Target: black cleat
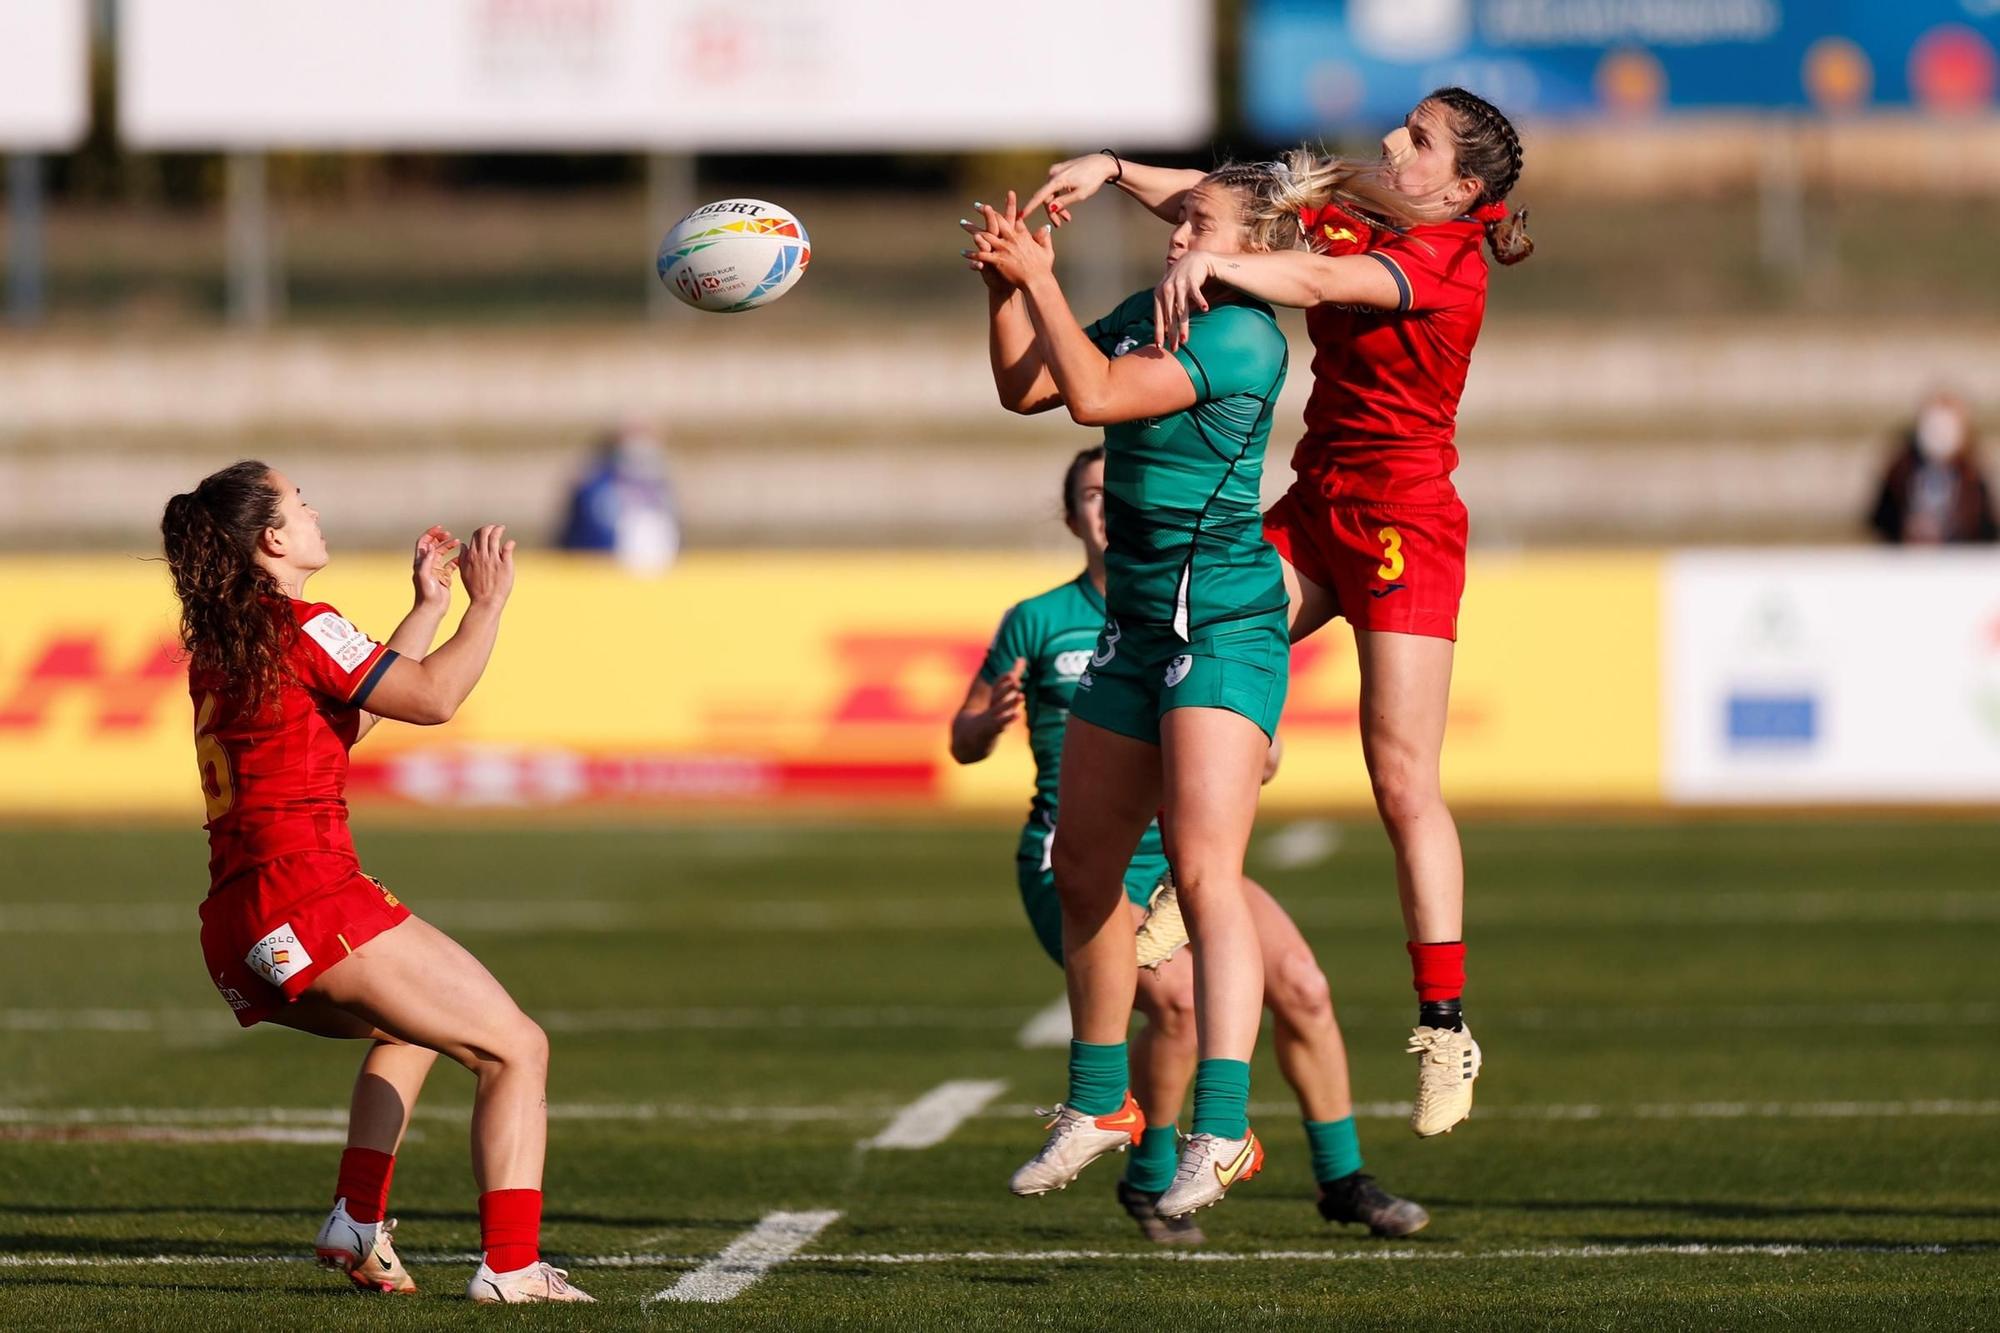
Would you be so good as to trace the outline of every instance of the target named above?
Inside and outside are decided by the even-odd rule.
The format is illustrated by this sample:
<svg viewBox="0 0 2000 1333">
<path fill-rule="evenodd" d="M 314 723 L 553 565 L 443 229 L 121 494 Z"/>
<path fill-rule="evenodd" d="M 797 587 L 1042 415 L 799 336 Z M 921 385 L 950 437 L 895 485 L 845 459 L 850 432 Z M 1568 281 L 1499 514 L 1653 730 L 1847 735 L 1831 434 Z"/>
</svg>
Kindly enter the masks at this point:
<svg viewBox="0 0 2000 1333">
<path fill-rule="evenodd" d="M 1381 1188 L 1371 1175 L 1356 1172 L 1319 1188 L 1317 1205 L 1322 1218 L 1329 1222 L 1364 1225 L 1377 1238 L 1397 1238 L 1411 1235 L 1423 1229 L 1431 1219 L 1426 1210 L 1413 1201 L 1397 1197 Z"/>
<path fill-rule="evenodd" d="M 1121 1205 L 1148 1239 L 1163 1245 L 1199 1246 L 1205 1243 L 1206 1237 L 1192 1215 L 1171 1219 L 1160 1217 L 1155 1208 L 1164 1191 L 1147 1191 L 1136 1188 L 1121 1178 L 1117 1186 L 1117 1196 Z"/>
</svg>

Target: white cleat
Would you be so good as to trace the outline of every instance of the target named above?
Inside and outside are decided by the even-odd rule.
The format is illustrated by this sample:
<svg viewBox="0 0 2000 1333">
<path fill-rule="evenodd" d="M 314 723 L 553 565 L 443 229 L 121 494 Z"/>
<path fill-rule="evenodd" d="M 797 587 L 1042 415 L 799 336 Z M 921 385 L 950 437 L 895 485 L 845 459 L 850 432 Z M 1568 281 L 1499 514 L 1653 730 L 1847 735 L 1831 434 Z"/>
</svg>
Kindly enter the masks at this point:
<svg viewBox="0 0 2000 1333">
<path fill-rule="evenodd" d="M 566 1272 L 542 1261 L 511 1272 L 495 1273 L 483 1262 L 468 1283 L 467 1295 L 474 1303 L 595 1303 L 594 1298 L 568 1282 Z"/>
<path fill-rule="evenodd" d="M 1009 1189 L 1017 1196 L 1032 1197 L 1068 1187 L 1090 1163 L 1111 1152 L 1121 1152 L 1141 1141 L 1145 1127 L 1144 1115 L 1129 1092 L 1122 1107 L 1114 1113 L 1094 1117 L 1059 1103 L 1046 1127 L 1050 1135 L 1040 1151 L 1011 1177 Z"/>
<path fill-rule="evenodd" d="M 1414 1029 L 1406 1050 L 1419 1056 L 1419 1085 L 1409 1124 L 1418 1137 L 1429 1137 L 1449 1132 L 1469 1117 L 1473 1103 L 1474 1085 L 1481 1068 L 1481 1053 L 1468 1028 L 1449 1029 L 1420 1026 Z"/>
<path fill-rule="evenodd" d="M 1253 1132 L 1240 1139 L 1227 1139 L 1203 1132 L 1188 1136 L 1183 1145 L 1174 1181 L 1156 1205 L 1162 1218 L 1180 1218 L 1221 1202 L 1230 1186 L 1258 1175 L 1265 1159 L 1262 1145 Z"/>
<path fill-rule="evenodd" d="M 315 1258 L 321 1266 L 342 1271 L 360 1291 L 384 1294 L 406 1294 L 416 1292 L 416 1284 L 395 1253 L 391 1237 L 397 1223 L 392 1219 L 370 1223 L 358 1222 L 348 1215 L 345 1197 L 338 1199 L 315 1240 Z"/>
</svg>

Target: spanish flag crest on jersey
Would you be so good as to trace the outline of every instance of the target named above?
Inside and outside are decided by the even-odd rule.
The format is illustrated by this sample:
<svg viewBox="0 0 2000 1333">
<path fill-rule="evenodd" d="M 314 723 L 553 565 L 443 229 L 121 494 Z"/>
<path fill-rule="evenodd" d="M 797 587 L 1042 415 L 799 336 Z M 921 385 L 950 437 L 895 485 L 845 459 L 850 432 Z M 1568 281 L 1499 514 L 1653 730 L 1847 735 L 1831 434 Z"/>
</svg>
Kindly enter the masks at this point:
<svg viewBox="0 0 2000 1333">
<path fill-rule="evenodd" d="M 1300 218 L 1302 229 L 1309 246 L 1317 253 L 1336 256 L 1362 253 L 1372 248 L 1376 238 L 1377 227 L 1337 204 L 1328 204 L 1316 209 L 1302 210 Z"/>
</svg>

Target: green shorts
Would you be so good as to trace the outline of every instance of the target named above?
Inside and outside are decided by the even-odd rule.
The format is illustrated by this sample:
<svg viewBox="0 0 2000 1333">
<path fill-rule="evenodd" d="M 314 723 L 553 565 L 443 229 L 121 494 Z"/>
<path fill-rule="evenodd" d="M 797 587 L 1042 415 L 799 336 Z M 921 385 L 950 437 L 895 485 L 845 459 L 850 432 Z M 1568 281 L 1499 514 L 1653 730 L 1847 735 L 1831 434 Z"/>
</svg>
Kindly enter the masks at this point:
<svg viewBox="0 0 2000 1333">
<path fill-rule="evenodd" d="M 1017 880 L 1024 908 L 1038 941 L 1058 966 L 1063 962 L 1061 909 L 1050 861 L 1054 830 L 1046 815 L 1039 815 L 1024 827 L 1017 855 Z M 1148 827 L 1127 869 L 1124 884 L 1128 900 L 1144 908 L 1168 870 L 1157 822 Z"/>
<path fill-rule="evenodd" d="M 1102 631 L 1088 669 L 1079 677 L 1071 715 L 1115 733 L 1158 746 L 1162 716 L 1177 707 L 1223 708 L 1248 718 L 1269 736 L 1274 736 L 1285 703 L 1289 674 L 1289 637 L 1282 615 L 1227 622 L 1198 632 L 1187 642 L 1166 628 L 1121 628 L 1115 620 Z"/>
</svg>

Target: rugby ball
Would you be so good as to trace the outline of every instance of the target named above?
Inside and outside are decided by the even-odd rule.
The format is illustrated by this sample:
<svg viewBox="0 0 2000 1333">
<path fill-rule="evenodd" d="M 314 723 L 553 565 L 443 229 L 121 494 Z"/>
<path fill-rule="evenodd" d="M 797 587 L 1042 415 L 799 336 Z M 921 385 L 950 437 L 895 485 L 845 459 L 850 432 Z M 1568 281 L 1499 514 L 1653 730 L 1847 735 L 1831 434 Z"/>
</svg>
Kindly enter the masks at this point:
<svg viewBox="0 0 2000 1333">
<path fill-rule="evenodd" d="M 811 261 L 810 239 L 802 225 L 788 210 L 759 199 L 737 198 L 717 201 L 697 208 L 674 225 L 660 246 L 656 266 L 659 278 L 681 301 L 699 310 L 724 314 L 751 310 L 776 300 L 795 285 Z"/>
</svg>

